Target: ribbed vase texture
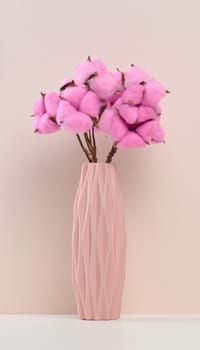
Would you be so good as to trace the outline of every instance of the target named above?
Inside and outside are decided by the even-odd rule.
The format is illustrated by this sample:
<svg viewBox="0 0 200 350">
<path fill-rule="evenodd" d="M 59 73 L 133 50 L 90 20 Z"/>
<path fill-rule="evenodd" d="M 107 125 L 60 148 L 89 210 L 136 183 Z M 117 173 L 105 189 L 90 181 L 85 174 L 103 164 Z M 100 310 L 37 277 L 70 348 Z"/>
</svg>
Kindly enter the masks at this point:
<svg viewBox="0 0 200 350">
<path fill-rule="evenodd" d="M 115 167 L 111 164 L 101 163 L 89 163 L 82 166 L 79 184 L 74 203 L 73 225 L 72 246 L 72 257 L 73 255 L 72 268 L 73 284 L 75 293 L 78 312 L 80 319 L 93 320 L 103 320 L 118 319 L 120 316 L 121 302 L 125 276 L 126 237 L 122 202 L 120 188 L 118 178 Z"/>
</svg>

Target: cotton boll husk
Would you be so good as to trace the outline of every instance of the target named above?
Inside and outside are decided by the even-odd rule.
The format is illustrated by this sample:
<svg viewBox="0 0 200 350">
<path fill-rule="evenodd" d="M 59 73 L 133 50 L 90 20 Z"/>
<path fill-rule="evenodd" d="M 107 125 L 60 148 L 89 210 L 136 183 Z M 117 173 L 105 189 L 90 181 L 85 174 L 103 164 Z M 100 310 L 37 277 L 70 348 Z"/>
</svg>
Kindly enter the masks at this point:
<svg viewBox="0 0 200 350">
<path fill-rule="evenodd" d="M 55 116 L 57 111 L 58 105 L 60 101 L 60 98 L 56 92 L 47 92 L 44 98 L 45 107 L 47 114 L 51 116 Z"/>
<path fill-rule="evenodd" d="M 116 114 L 112 108 L 106 108 L 104 112 L 102 114 L 100 118 L 100 120 L 98 126 L 99 130 L 106 133 L 109 133 L 112 125 L 113 119 L 114 119 Z"/>
<path fill-rule="evenodd" d="M 73 80 L 71 78 L 67 77 L 61 81 L 60 86 L 61 88 L 65 85 L 71 82 Z"/>
<path fill-rule="evenodd" d="M 159 82 L 155 80 L 152 80 L 145 84 L 145 91 L 142 103 L 145 105 L 153 107 L 156 106 L 165 95 L 166 94 L 166 90 L 164 86 Z"/>
<path fill-rule="evenodd" d="M 150 119 L 155 119 L 157 117 L 157 113 L 154 108 L 153 108 L 146 106 L 142 105 L 138 107 L 138 115 L 137 122 L 143 122 Z"/>
<path fill-rule="evenodd" d="M 88 91 L 84 96 L 81 101 L 79 110 L 84 113 L 94 117 L 95 116 L 97 117 L 99 113 L 100 107 L 100 101 L 98 97 L 95 92 L 91 91 Z"/>
<path fill-rule="evenodd" d="M 60 128 L 56 123 L 50 120 L 50 116 L 46 113 L 41 116 L 38 126 L 38 132 L 42 134 L 47 134 L 55 132 L 59 130 Z"/>
<path fill-rule="evenodd" d="M 65 89 L 66 90 L 61 91 L 60 95 L 69 102 L 71 103 L 74 108 L 78 109 L 80 104 L 81 100 L 85 94 L 86 94 L 88 90 L 86 86 L 70 86 Z"/>
<path fill-rule="evenodd" d="M 125 90 L 122 96 L 122 101 L 125 103 L 131 103 L 136 105 L 137 104 L 141 103 L 143 96 L 144 90 L 144 86 L 140 84 L 136 84 L 132 86 Z"/>
<path fill-rule="evenodd" d="M 146 145 L 146 144 L 142 138 L 136 133 L 131 131 L 130 131 L 118 142 L 117 147 L 122 149 L 133 148 L 145 147 Z"/>
<path fill-rule="evenodd" d="M 111 126 L 110 133 L 114 141 L 118 141 L 128 132 L 128 128 L 124 121 L 117 115 L 115 115 Z"/>
<path fill-rule="evenodd" d="M 164 133 L 160 125 L 159 120 L 151 120 L 153 121 L 148 121 L 138 127 L 137 127 L 136 131 L 143 139 L 144 140 L 149 143 L 153 140 L 155 142 L 160 142 L 164 140 Z"/>
<path fill-rule="evenodd" d="M 68 101 L 64 100 L 61 99 L 59 103 L 57 111 L 56 118 L 58 124 L 62 124 L 62 123 L 65 119 L 67 117 L 71 114 L 75 112 L 76 112 L 76 110 Z"/>
<path fill-rule="evenodd" d="M 42 96 L 34 103 L 33 110 L 33 114 L 39 116 L 43 115 L 45 112 L 44 97 Z"/>
<path fill-rule="evenodd" d="M 142 69 L 138 67 L 132 67 L 126 72 L 125 83 L 126 88 L 128 88 L 133 85 L 136 84 L 137 84 L 143 81 L 146 82 L 150 80 L 151 78 L 149 74 Z"/>
<path fill-rule="evenodd" d="M 86 132 L 92 127 L 93 123 L 90 117 L 85 114 L 81 112 L 76 112 L 72 114 L 71 114 L 66 118 L 65 119 L 62 125 L 63 128 L 74 133 L 82 133 Z"/>
<path fill-rule="evenodd" d="M 118 87 L 118 83 L 111 73 L 103 73 L 105 74 L 97 75 L 99 76 L 93 78 L 89 81 L 89 85 L 92 90 L 97 94 L 100 99 L 107 100 L 117 91 Z"/>
<path fill-rule="evenodd" d="M 123 118 L 128 124 L 132 124 L 136 122 L 138 115 L 137 111 L 138 109 L 137 107 L 129 105 L 130 104 L 121 104 L 123 105 L 119 106 L 119 110 L 118 108 L 120 114 Z"/>
</svg>

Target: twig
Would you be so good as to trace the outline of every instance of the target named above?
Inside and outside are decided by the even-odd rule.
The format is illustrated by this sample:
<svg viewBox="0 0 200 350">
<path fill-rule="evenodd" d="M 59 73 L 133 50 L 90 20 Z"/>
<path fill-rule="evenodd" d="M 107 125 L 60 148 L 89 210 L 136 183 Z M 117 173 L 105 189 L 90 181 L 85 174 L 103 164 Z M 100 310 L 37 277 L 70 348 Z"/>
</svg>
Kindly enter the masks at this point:
<svg viewBox="0 0 200 350">
<path fill-rule="evenodd" d="M 115 142 L 112 146 L 112 147 L 107 157 L 106 162 L 107 163 L 111 163 L 113 157 L 117 151 L 117 146 Z"/>
<path fill-rule="evenodd" d="M 86 131 L 84 134 L 84 136 L 85 140 L 90 154 L 91 154 L 93 160 L 93 148 L 88 135 Z"/>
<path fill-rule="evenodd" d="M 90 139 L 87 133 L 88 132 L 84 133 L 84 137 L 89 151 L 92 159 L 92 162 L 94 162 L 95 157 L 93 144 L 92 143 L 92 139 L 90 142 Z"/>
<path fill-rule="evenodd" d="M 96 142 L 95 138 L 94 127 L 92 127 L 92 139 L 94 154 L 94 159 L 93 159 L 96 164 L 97 161 L 97 153 Z"/>
<path fill-rule="evenodd" d="M 80 145 L 83 150 L 83 151 L 85 154 L 90 163 L 92 162 L 92 158 L 91 160 L 90 155 L 88 151 L 84 146 L 80 137 L 79 134 L 76 134 L 78 140 Z"/>
<path fill-rule="evenodd" d="M 91 130 L 90 128 L 88 133 L 89 135 L 88 134 L 90 142 L 91 143 L 92 143 Z"/>
</svg>

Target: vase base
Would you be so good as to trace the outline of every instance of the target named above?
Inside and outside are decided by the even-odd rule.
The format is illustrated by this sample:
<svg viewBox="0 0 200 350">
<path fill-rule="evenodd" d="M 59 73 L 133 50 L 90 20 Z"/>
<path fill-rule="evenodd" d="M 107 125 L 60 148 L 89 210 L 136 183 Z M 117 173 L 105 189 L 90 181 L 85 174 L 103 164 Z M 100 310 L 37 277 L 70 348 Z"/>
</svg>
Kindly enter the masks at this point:
<svg viewBox="0 0 200 350">
<path fill-rule="evenodd" d="M 87 317 L 80 315 L 79 314 L 79 318 L 80 320 L 91 321 L 105 321 L 118 320 L 120 317 L 120 315 L 116 316 L 112 316 L 108 317 L 109 316 L 104 317 L 100 316 L 92 317 Z"/>
</svg>

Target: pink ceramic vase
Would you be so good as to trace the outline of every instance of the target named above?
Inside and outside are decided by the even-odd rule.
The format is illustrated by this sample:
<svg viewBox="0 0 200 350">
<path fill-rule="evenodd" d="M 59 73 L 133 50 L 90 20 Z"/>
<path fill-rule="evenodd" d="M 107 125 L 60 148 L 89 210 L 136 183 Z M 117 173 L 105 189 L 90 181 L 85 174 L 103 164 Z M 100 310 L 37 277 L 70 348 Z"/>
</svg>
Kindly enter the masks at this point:
<svg viewBox="0 0 200 350">
<path fill-rule="evenodd" d="M 73 284 L 75 293 L 78 312 L 80 319 L 93 320 L 105 320 L 118 319 L 120 315 L 121 302 L 125 276 L 126 237 L 122 202 L 120 188 L 118 178 L 115 167 L 111 164 L 101 163 L 87 163 L 82 166 L 81 174 L 77 192 L 75 197 L 74 208 L 72 246 L 72 253 L 73 257 L 72 266 Z"/>
</svg>

